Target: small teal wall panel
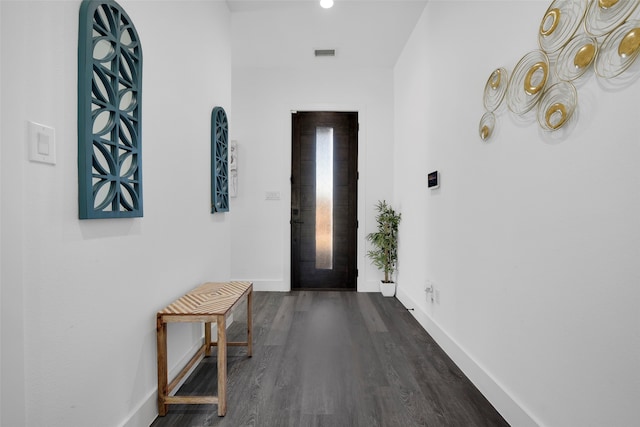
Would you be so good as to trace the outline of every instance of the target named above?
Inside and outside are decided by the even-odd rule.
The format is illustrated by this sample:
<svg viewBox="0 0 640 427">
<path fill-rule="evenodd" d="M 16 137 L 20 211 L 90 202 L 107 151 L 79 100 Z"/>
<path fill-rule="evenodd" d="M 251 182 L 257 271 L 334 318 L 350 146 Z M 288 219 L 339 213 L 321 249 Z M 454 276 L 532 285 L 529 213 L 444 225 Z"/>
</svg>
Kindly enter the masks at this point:
<svg viewBox="0 0 640 427">
<path fill-rule="evenodd" d="M 221 107 L 215 107 L 212 112 L 211 119 L 211 178 L 212 206 L 211 213 L 229 211 L 229 193 L 228 188 L 229 182 L 228 175 L 228 122 L 225 110 Z"/>
<path fill-rule="evenodd" d="M 112 0 L 84 0 L 80 6 L 78 50 L 78 157 L 79 219 L 134 217 L 143 217 L 142 180 L 141 121 L 142 79 L 142 49 L 139 37 L 134 25 L 122 7 Z"/>
</svg>

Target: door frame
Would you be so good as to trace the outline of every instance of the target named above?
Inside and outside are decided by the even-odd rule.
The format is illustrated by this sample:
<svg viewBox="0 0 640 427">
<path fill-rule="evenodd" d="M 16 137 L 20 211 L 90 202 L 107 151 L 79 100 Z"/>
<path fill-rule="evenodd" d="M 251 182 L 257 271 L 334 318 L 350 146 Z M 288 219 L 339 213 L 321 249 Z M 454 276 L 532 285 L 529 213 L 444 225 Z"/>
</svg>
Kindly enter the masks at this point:
<svg viewBox="0 0 640 427">
<path fill-rule="evenodd" d="M 359 119 L 358 112 L 352 111 L 345 112 L 329 111 L 304 111 L 291 113 L 292 129 L 293 133 L 291 143 L 292 155 L 297 152 L 297 158 L 291 164 L 291 176 L 298 179 L 298 183 L 292 180 L 290 186 L 292 191 L 297 193 L 299 200 L 295 207 L 292 203 L 290 214 L 291 232 L 298 231 L 297 239 L 292 236 L 290 244 L 291 250 L 298 249 L 291 257 L 291 277 L 300 281 L 294 289 L 299 290 L 315 289 L 357 291 L 357 254 L 358 208 L 357 204 L 358 160 L 358 135 Z M 340 195 L 340 203 L 347 203 L 347 210 L 334 211 L 334 220 L 338 219 L 337 229 L 332 232 L 333 238 L 341 239 L 347 237 L 346 243 L 332 248 L 331 252 L 337 256 L 336 270 L 332 267 L 327 270 L 309 266 L 310 246 L 314 246 L 313 241 L 309 241 L 309 224 L 316 223 L 308 210 L 309 197 L 313 198 L 318 197 L 310 194 L 308 185 L 303 186 L 302 181 L 310 177 L 302 166 L 303 158 L 308 160 L 310 155 L 317 156 L 316 149 L 302 143 L 304 134 L 309 139 L 309 132 L 317 133 L 317 126 L 335 126 L 339 135 L 338 140 L 341 145 L 337 152 L 341 153 L 339 158 L 334 156 L 331 161 L 334 166 L 338 164 L 347 165 L 346 176 L 341 172 L 337 173 L 343 180 L 332 183 L 348 189 L 346 200 Z M 300 219 L 304 220 L 304 225 L 294 226 Z M 294 216 L 294 208 L 300 212 Z M 307 258 L 303 264 L 303 252 Z M 335 174 L 331 182 L 337 178 Z M 333 286 L 326 286 L 330 282 Z M 342 234 L 335 235 L 336 231 Z"/>
<path fill-rule="evenodd" d="M 356 267 L 359 273 L 356 278 L 356 292 L 365 291 L 365 244 L 364 221 L 366 185 L 365 166 L 363 160 L 366 156 L 366 111 L 362 105 L 342 104 L 322 104 L 306 105 L 302 104 L 294 108 L 290 107 L 286 109 L 286 119 L 283 124 L 284 128 L 283 133 L 288 143 L 283 144 L 283 161 L 286 165 L 286 173 L 281 186 L 287 190 L 282 192 L 282 213 L 284 233 L 283 238 L 283 270 L 282 275 L 288 290 L 292 291 L 291 262 L 291 228 L 290 223 L 291 209 L 291 185 L 290 181 L 291 175 L 292 149 L 292 113 L 299 111 L 320 112 L 324 111 L 341 112 L 357 112 L 359 125 L 358 136 L 358 164 L 359 178 L 357 184 L 357 220 L 360 225 L 357 230 L 356 245 Z"/>
</svg>

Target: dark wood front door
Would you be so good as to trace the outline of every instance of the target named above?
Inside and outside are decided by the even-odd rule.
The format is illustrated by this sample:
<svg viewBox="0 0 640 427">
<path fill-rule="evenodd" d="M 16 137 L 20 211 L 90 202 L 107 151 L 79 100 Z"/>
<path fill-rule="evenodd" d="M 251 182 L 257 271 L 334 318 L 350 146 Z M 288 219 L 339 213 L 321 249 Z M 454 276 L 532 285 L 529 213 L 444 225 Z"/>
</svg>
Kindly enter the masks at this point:
<svg viewBox="0 0 640 427">
<path fill-rule="evenodd" d="M 292 165 L 291 188 L 291 267 L 292 289 L 355 289 L 357 273 L 356 253 L 357 223 L 357 190 L 358 112 L 298 112 L 292 114 Z"/>
</svg>

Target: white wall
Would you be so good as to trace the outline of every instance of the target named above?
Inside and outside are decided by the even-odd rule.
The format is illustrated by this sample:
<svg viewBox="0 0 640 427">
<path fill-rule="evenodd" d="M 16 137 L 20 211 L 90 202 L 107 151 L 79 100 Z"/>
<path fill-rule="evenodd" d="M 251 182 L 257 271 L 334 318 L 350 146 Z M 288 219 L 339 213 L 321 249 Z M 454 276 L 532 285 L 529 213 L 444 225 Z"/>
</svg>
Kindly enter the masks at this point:
<svg viewBox="0 0 640 427">
<path fill-rule="evenodd" d="M 315 70 L 236 68 L 231 88 L 231 34 L 229 13 L 223 2 L 121 1 L 140 33 L 144 52 L 143 124 L 145 217 L 141 219 L 77 221 L 76 113 L 77 21 L 80 1 L 30 2 L 2 0 L 1 149 L 1 308 L 2 426 L 147 425 L 156 413 L 155 311 L 205 279 L 254 279 L 259 289 L 289 290 L 289 238 L 290 110 L 359 110 L 360 116 L 359 251 L 359 290 L 374 290 L 379 274 L 364 257 L 364 233 L 371 231 L 375 201 L 391 197 L 402 212 L 399 296 L 513 425 L 633 425 L 640 387 L 640 328 L 638 291 L 640 148 L 634 102 L 640 90 L 638 82 L 614 91 L 590 77 L 580 87 L 580 110 L 573 127 L 557 136 L 543 135 L 534 123 L 522 124 L 505 112 L 499 116 L 497 135 L 487 144 L 477 136 L 484 83 L 495 66 L 506 65 L 510 71 L 521 56 L 536 47 L 537 22 L 548 6 L 545 2 L 430 2 L 395 69 Z M 209 114 L 216 104 L 227 108 L 232 138 L 239 142 L 239 196 L 231 201 L 231 214 L 209 215 Z M 58 163 L 54 167 L 26 161 L 26 120 L 56 127 Z M 185 325 L 170 329 L 170 363 L 173 368 L 200 336 L 200 331 Z M 426 174 L 435 168 L 442 172 L 442 187 L 434 192 L 426 190 Z M 429 278 L 440 291 L 440 304 L 428 303 L 422 288 Z M 281 201 L 264 201 L 264 191 L 281 191 Z M 101 275 L 117 258 L 118 272 Z"/>
<path fill-rule="evenodd" d="M 0 243 L 0 310 L 5 311 L 3 310 L 2 295 L 3 284 L 2 263 L 2 246 Z M 0 401 L 3 402 L 2 393 L 2 377 L 3 365 L 2 360 L 3 352 L 2 339 L 0 338 Z M 0 130 L 0 164 L 2 164 L 2 133 Z M 0 225 L 2 224 L 2 215 L 3 207 L 2 198 L 0 198 Z M 2 327 L 2 322 L 3 316 L 0 314 L 0 337 L 2 337 L 4 331 Z M 2 43 L 1 34 L 0 37 L 0 52 L 4 49 Z M 0 242 L 3 242 L 2 233 L 2 227 L 0 226 Z M 2 84 L 0 84 L 0 99 L 4 99 L 2 95 Z M 0 65 L 0 82 L 2 82 L 2 68 Z M 0 101 L 0 117 L 2 117 L 2 102 Z M 2 187 L 2 175 L 0 172 L 0 190 Z M 0 22 L 2 22 L 2 9 L 0 6 Z M 0 415 L 0 426 L 3 425 L 1 412 Z M 0 412 L 2 411 L 2 404 L 0 403 Z"/>
<path fill-rule="evenodd" d="M 365 257 L 364 234 L 375 227 L 373 207 L 378 199 L 390 199 L 392 195 L 393 119 L 392 69 L 360 69 L 342 68 L 338 69 L 319 66 L 314 69 L 295 69 L 238 67 L 233 69 L 233 110 L 235 114 L 230 120 L 230 138 L 238 141 L 239 159 L 238 167 L 239 197 L 231 199 L 233 240 L 231 246 L 231 273 L 234 278 L 253 280 L 257 290 L 290 290 L 290 228 L 291 110 L 308 111 L 322 110 L 337 111 L 358 111 L 360 124 L 359 141 L 359 155 L 358 216 L 360 223 L 358 234 L 358 291 L 377 291 L 380 274 Z M 279 201 L 265 201 L 265 191 L 278 191 L 282 195 Z M 245 30 L 234 14 L 233 34 Z"/>
<path fill-rule="evenodd" d="M 144 202 L 145 218 L 110 220 L 77 220 L 77 32 L 80 1 L 30 2 L 2 0 L 2 148 L 2 426 L 148 426 L 156 414 L 156 384 L 155 313 L 178 296 L 206 280 L 230 279 L 230 227 L 228 214 L 210 215 L 210 116 L 212 107 L 220 104 L 231 115 L 230 13 L 224 2 L 120 1 L 136 26 L 142 42 L 144 61 L 142 114 Z M 55 127 L 58 147 L 56 166 L 28 162 L 26 152 L 27 120 Z M 169 369 L 173 369 L 199 339 L 202 331 L 186 324 L 169 329 Z"/>
<path fill-rule="evenodd" d="M 636 107 L 640 86 L 637 81 L 612 87 L 591 76 L 579 83 L 579 109 L 572 124 L 554 134 L 545 134 L 532 120 L 522 122 L 506 111 L 499 113 L 496 136 L 484 144 L 478 136 L 478 123 L 483 112 L 482 95 L 486 80 L 495 67 L 504 66 L 510 71 L 524 54 L 537 48 L 538 25 L 548 6 L 547 2 L 463 1 L 430 1 L 395 68 L 395 200 L 403 214 L 400 235 L 399 297 L 407 307 L 416 307 L 416 316 L 513 425 L 576 426 L 626 426 L 638 424 L 637 402 L 640 398 L 640 310 L 640 266 L 640 127 Z M 440 294 L 440 304 L 429 302 L 424 293 L 425 280 L 432 280 Z M 435 191 L 426 188 L 426 174 L 433 170 L 441 171 L 441 187 Z"/>
</svg>

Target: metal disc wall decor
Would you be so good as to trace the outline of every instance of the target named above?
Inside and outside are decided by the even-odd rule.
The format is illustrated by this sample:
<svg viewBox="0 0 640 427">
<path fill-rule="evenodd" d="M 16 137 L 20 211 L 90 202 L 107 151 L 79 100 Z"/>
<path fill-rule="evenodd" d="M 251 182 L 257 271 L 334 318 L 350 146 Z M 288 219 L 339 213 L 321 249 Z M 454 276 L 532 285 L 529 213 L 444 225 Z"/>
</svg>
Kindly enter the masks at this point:
<svg viewBox="0 0 640 427">
<path fill-rule="evenodd" d="M 495 126 L 496 121 L 495 116 L 492 112 L 486 112 L 482 117 L 479 124 L 479 134 L 482 140 L 486 141 L 492 136 Z"/>
<path fill-rule="evenodd" d="M 634 62 L 640 53 L 640 0 L 552 0 L 543 17 L 538 30 L 538 41 L 540 49 L 529 52 L 520 59 L 506 82 L 507 74 L 505 68 L 498 68 L 493 71 L 485 85 L 483 103 L 486 110 L 480 121 L 478 130 L 480 138 L 484 141 L 492 137 L 496 121 L 495 112 L 504 99 L 510 112 L 523 116 L 535 107 L 538 124 L 546 131 L 554 131 L 566 125 L 577 108 L 577 90 L 572 82 L 586 73 L 592 65 L 598 78 L 611 79 L 625 72 Z M 555 75 L 550 75 L 552 68 Z"/>
<path fill-rule="evenodd" d="M 498 68 L 492 72 L 485 86 L 484 93 L 484 105 L 487 111 L 491 112 L 497 109 L 497 108 L 501 103 L 505 95 L 508 83 L 508 74 L 505 68 Z"/>
<path fill-rule="evenodd" d="M 634 61 L 640 52 L 640 21 L 635 20 L 633 21 L 628 21 L 613 31 L 604 41 L 601 46 L 595 65 L 595 71 L 598 76 L 605 78 L 611 78 L 620 74 L 628 68 Z"/>
<path fill-rule="evenodd" d="M 547 54 L 551 54 L 562 48 L 570 39 L 575 33 L 582 21 L 587 10 L 588 0 L 555 0 L 549 7 L 542 20 L 539 28 L 538 41 L 540 46 Z"/>
<path fill-rule="evenodd" d="M 603 36 L 610 32 L 627 19 L 640 3 L 640 0 L 593 0 L 590 5 L 585 17 L 585 28 L 587 32 L 595 37 Z"/>
<path fill-rule="evenodd" d="M 577 105 L 577 93 L 575 87 L 569 82 L 562 81 L 548 88 L 543 95 L 538 105 L 537 118 L 539 123 L 544 130 L 551 131 L 557 130 L 565 124 L 571 117 Z"/>
<path fill-rule="evenodd" d="M 510 110 L 515 113 L 521 115 L 531 110 L 542 94 L 549 77 L 549 60 L 547 56 L 543 51 L 537 50 L 528 53 L 519 61 L 515 68 L 509 81 L 506 97 L 507 97 L 507 104 Z"/>
<path fill-rule="evenodd" d="M 555 66 L 556 74 L 561 80 L 570 81 L 574 80 L 583 75 L 595 60 L 598 50 L 598 44 L 596 39 L 585 34 L 580 34 L 571 39 L 560 52 Z"/>
</svg>

